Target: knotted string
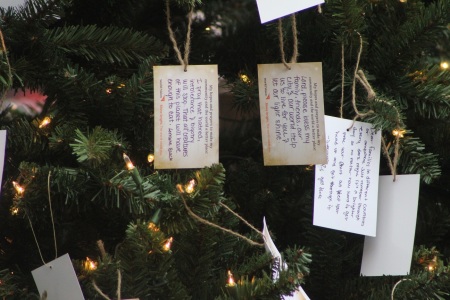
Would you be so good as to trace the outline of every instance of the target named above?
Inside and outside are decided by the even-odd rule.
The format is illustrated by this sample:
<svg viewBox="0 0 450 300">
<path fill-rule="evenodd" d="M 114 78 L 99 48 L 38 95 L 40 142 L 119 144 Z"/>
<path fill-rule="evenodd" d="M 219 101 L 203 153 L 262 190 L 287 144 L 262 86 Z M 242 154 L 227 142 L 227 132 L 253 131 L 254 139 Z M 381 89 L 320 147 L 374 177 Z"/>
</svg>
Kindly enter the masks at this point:
<svg viewBox="0 0 450 300">
<path fill-rule="evenodd" d="M 363 40 L 361 35 L 358 31 L 357 33 L 359 37 L 360 44 L 355 67 L 352 88 L 352 105 L 356 115 L 353 120 L 353 122 L 359 118 L 362 119 L 374 113 L 373 109 L 363 113 L 358 110 L 356 103 L 356 79 L 364 87 L 367 93 L 367 102 L 376 101 L 382 102 L 392 107 L 397 112 L 397 126 L 400 130 L 400 113 L 397 108 L 388 102 L 376 98 L 376 94 L 367 79 L 363 71 L 359 69 L 360 61 L 363 49 Z M 395 135 L 394 154 L 393 160 L 389 154 L 389 149 L 383 137 L 382 138 L 383 153 L 388 161 L 389 167 L 393 176 L 393 181 L 396 181 L 397 167 L 399 157 L 400 141 L 400 134 Z M 344 74 L 345 70 L 344 61 L 344 47 L 343 43 L 341 48 L 342 62 L 342 85 L 341 102 L 340 113 L 342 118 L 344 92 L 343 94 L 344 86 Z M 352 124 L 349 129 L 354 125 Z"/>
<path fill-rule="evenodd" d="M 171 22 L 170 5 L 169 0 L 166 0 L 166 14 L 167 28 L 169 33 L 169 37 L 172 42 L 174 50 L 177 56 L 179 63 L 184 66 L 184 71 L 187 72 L 187 70 L 189 59 L 191 39 L 192 15 L 194 7 L 192 6 L 190 12 L 189 10 L 188 18 L 187 31 L 185 44 L 184 49 L 184 57 L 183 57 L 175 39 L 175 35 L 171 27 Z"/>
<path fill-rule="evenodd" d="M 291 18 L 291 22 L 293 38 L 293 50 L 292 57 L 290 61 L 291 63 L 295 63 L 297 62 L 298 52 L 298 41 L 296 19 L 296 15 L 292 13 Z M 278 20 L 278 32 L 279 44 L 281 56 L 281 60 L 285 67 L 290 70 L 291 69 L 287 62 L 285 57 L 284 44 L 284 40 L 282 24 L 282 18 L 281 18 L 279 19 Z"/>
</svg>

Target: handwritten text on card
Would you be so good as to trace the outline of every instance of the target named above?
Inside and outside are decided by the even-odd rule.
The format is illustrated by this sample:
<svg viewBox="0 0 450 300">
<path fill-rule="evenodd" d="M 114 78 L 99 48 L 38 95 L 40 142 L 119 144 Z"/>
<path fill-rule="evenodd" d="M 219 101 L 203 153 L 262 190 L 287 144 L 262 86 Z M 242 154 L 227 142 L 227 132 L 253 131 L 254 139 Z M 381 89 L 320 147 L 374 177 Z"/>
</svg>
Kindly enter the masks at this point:
<svg viewBox="0 0 450 300">
<path fill-rule="evenodd" d="M 155 168 L 159 169 L 176 168 L 201 168 L 218 162 L 218 85 L 217 66 L 198 66 L 191 65 L 186 73 L 181 66 L 168 66 L 154 67 L 155 100 Z"/>
<path fill-rule="evenodd" d="M 321 62 L 317 63 L 310 63 L 290 64 L 290 71 L 282 64 L 263 64 L 258 66 L 261 123 L 264 158 L 265 165 L 293 165 L 326 163 L 326 154 L 323 99 L 322 75 Z"/>
<path fill-rule="evenodd" d="M 372 236 L 376 235 L 377 203 L 381 133 L 373 128 L 371 124 L 325 116 L 325 123 L 327 134 L 327 143 L 328 164 L 316 165 L 314 204 L 314 225 Z"/>
</svg>

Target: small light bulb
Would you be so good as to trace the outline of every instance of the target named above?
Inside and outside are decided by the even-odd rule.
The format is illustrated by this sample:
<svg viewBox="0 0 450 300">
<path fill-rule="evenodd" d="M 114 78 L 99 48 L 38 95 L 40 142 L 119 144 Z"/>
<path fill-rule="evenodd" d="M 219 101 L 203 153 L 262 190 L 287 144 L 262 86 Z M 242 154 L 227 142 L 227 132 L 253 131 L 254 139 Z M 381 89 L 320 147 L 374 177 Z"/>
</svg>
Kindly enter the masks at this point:
<svg viewBox="0 0 450 300">
<path fill-rule="evenodd" d="M 86 261 L 84 263 L 84 268 L 88 271 L 93 271 L 97 269 L 97 267 L 98 263 L 92 260 L 88 257 L 86 257 Z"/>
<path fill-rule="evenodd" d="M 104 91 L 108 94 L 111 94 L 112 93 L 112 89 L 110 88 L 108 88 Z"/>
<path fill-rule="evenodd" d="M 239 76 L 242 82 L 249 84 L 251 81 L 248 75 L 244 74 L 243 74 L 239 75 Z"/>
<path fill-rule="evenodd" d="M 430 272 L 433 272 L 435 268 L 434 265 L 430 264 L 428 267 L 428 271 Z"/>
<path fill-rule="evenodd" d="M 399 0 L 399 2 L 404 3 L 408 2 L 406 1 L 408 0 Z"/>
<path fill-rule="evenodd" d="M 397 136 L 395 137 L 403 138 L 406 131 L 401 129 L 395 129 L 392 131 L 392 135 Z"/>
<path fill-rule="evenodd" d="M 13 208 L 11 210 L 11 215 L 18 215 L 19 211 L 19 208 L 17 207 Z"/>
<path fill-rule="evenodd" d="M 227 286 L 231 286 L 231 287 L 236 285 L 235 280 L 234 281 L 233 275 L 229 269 L 228 271 L 228 275 Z"/>
<path fill-rule="evenodd" d="M 163 248 L 165 251 L 169 251 L 171 249 L 172 241 L 173 243 L 173 239 L 171 236 L 166 242 L 163 247 Z"/>
<path fill-rule="evenodd" d="M 39 126 L 39 128 L 41 128 L 45 127 L 49 124 L 51 123 L 51 118 L 49 117 L 45 117 L 41 122 Z"/>
<path fill-rule="evenodd" d="M 443 61 L 442 63 L 441 61 L 440 68 L 443 70 L 447 70 L 450 66 L 449 62 L 445 61 Z"/>
<path fill-rule="evenodd" d="M 155 223 L 151 222 L 149 222 L 148 227 L 148 229 L 155 232 L 159 231 L 159 229 Z"/>
<path fill-rule="evenodd" d="M 185 192 L 189 194 L 191 194 L 195 189 L 196 183 L 195 179 L 191 179 L 187 185 L 185 187 Z"/>
<path fill-rule="evenodd" d="M 206 26 L 205 31 L 211 31 L 211 28 L 209 27 L 207 27 Z"/>
<path fill-rule="evenodd" d="M 126 86 L 125 84 L 121 83 L 116 87 L 119 89 L 120 89 Z"/>
<path fill-rule="evenodd" d="M 130 170 L 134 169 L 134 166 L 129 157 L 124 153 L 123 154 L 123 158 L 126 164 L 127 169 Z"/>
<path fill-rule="evenodd" d="M 16 182 L 14 181 L 12 182 L 15 189 L 18 195 L 22 195 L 24 193 L 25 189 Z"/>
<path fill-rule="evenodd" d="M 147 158 L 147 159 L 149 163 L 153 163 L 155 158 L 154 155 L 155 154 L 149 154 Z"/>
</svg>

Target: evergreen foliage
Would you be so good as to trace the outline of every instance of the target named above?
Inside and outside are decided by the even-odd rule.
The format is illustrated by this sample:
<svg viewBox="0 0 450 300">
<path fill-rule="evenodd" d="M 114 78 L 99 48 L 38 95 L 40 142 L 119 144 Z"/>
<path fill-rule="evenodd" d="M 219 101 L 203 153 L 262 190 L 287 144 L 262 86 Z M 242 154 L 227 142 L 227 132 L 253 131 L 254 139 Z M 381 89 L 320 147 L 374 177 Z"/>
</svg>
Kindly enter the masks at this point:
<svg viewBox="0 0 450 300">
<path fill-rule="evenodd" d="M 194 7 L 190 64 L 218 64 L 223 83 L 220 103 L 231 110 L 221 110 L 220 145 L 220 163 L 198 170 L 155 170 L 147 155 L 154 152 L 153 65 L 177 64 L 167 32 L 164 1 L 74 0 L 29 0 L 18 8 L 0 8 L 0 25 L 5 47 L 0 49 L 0 93 L 3 101 L 7 92 L 39 91 L 46 97 L 41 110 L 32 115 L 21 113 L 13 105 L 1 107 L 0 128 L 8 131 L 0 204 L 0 296 L 6 299 L 40 299 L 30 272 L 55 257 L 50 209 L 53 214 L 58 255 L 69 253 L 86 299 L 102 299 L 94 284 L 111 298 L 116 298 L 119 284 L 122 298 L 157 299 L 281 299 L 301 285 L 312 299 L 389 299 L 395 285 L 395 299 L 450 299 L 449 257 L 450 251 L 449 153 L 450 71 L 440 68 L 440 61 L 450 60 L 450 0 L 326 0 L 321 13 L 313 7 L 297 14 L 300 62 L 322 61 L 326 115 L 338 116 L 342 94 L 344 118 L 354 119 L 353 94 L 362 121 L 369 122 L 382 132 L 389 155 L 394 155 L 394 130 L 404 130 L 400 143 L 398 174 L 421 174 L 421 190 L 411 274 L 404 276 L 363 277 L 359 274 L 364 238 L 358 235 L 312 226 L 313 166 L 263 166 L 259 113 L 257 63 L 280 63 L 276 21 L 261 25 L 255 0 L 177 0 L 171 2 L 172 23 L 179 45 L 185 38 L 187 12 Z M 262 237 L 243 223 L 232 210 L 260 230 L 264 216 L 287 267 L 273 259 L 263 248 L 247 243 L 245 237 L 262 244 Z M 291 26 L 284 21 L 286 56 L 291 55 L 292 36 L 287 33 Z M 384 156 L 379 170 L 382 175 L 391 173 Z M 95 271 L 85 267 L 86 257 L 98 262 Z M 236 284 L 227 284 L 228 270 L 233 273 Z M 123 153 L 131 159 L 133 167 L 126 168 Z M 189 182 L 196 185 L 192 193 L 185 189 Z M 25 192 L 16 192 L 13 182 L 24 188 Z M 46 116 L 52 120 L 48 125 L 41 125 Z M 42 252 L 42 260 L 36 247 L 35 236 Z M 273 280 L 274 271 L 280 273 L 278 280 Z M 230 234 L 224 229 L 239 233 L 241 237 Z M 171 240 L 171 250 L 164 247 Z"/>
</svg>

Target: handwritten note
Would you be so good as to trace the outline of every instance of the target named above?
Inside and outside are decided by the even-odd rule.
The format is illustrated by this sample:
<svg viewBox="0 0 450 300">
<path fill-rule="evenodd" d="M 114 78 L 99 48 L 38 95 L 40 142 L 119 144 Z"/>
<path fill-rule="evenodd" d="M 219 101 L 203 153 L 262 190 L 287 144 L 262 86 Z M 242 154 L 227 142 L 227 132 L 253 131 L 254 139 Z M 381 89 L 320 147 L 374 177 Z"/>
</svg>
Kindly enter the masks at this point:
<svg viewBox="0 0 450 300">
<path fill-rule="evenodd" d="M 63 299 L 68 300 L 85 300 L 78 280 L 71 261 L 68 254 L 66 254 L 32 271 L 32 275 L 37 286 L 40 295 L 42 296 L 45 291 L 47 294 L 47 300 L 59 300 Z"/>
<path fill-rule="evenodd" d="M 379 169 L 381 138 L 381 133 L 372 128 L 372 124 L 325 116 L 325 123 L 327 143 L 328 164 L 316 165 L 315 172 L 314 210 L 313 225 L 371 236 L 376 236 L 377 208 Z"/>
<path fill-rule="evenodd" d="M 155 123 L 155 169 L 184 168 L 202 168 L 218 162 L 218 134 L 219 130 L 218 109 L 218 76 L 217 65 L 190 65 L 186 73 L 182 66 L 154 66 L 154 101 Z"/>
<path fill-rule="evenodd" d="M 290 64 L 291 70 L 287 69 L 283 64 L 258 64 L 258 74 L 261 122 L 264 161 L 264 165 L 291 165 L 314 164 L 323 164 L 327 162 L 325 138 L 322 75 L 322 66 L 320 62 L 304 63 Z"/>
<path fill-rule="evenodd" d="M 395 183 L 392 176 L 380 176 L 379 180 L 377 237 L 365 237 L 364 248 L 361 269 L 361 274 L 367 276 L 373 276 L 394 275 L 392 276 L 407 275 L 410 271 L 412 257 L 416 225 L 420 180 L 420 175 L 416 174 L 410 175 L 397 175 Z"/>
<path fill-rule="evenodd" d="M 306 9 L 319 4 L 324 3 L 324 0 L 300 0 L 302 1 L 294 0 L 285 0 L 281 3 L 276 1 L 270 0 L 257 0 L 257 4 L 261 21 L 261 23 L 265 23 L 272 20 Z"/>
</svg>

